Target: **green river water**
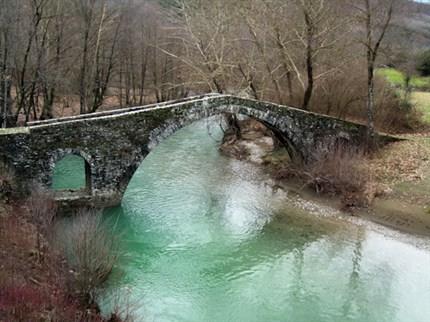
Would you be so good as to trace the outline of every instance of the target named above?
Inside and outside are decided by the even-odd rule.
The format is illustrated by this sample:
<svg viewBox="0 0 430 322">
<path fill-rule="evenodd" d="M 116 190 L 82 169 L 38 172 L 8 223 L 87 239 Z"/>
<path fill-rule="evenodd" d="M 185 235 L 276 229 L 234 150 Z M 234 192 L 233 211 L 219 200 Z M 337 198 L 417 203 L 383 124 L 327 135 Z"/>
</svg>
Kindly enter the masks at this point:
<svg viewBox="0 0 430 322">
<path fill-rule="evenodd" d="M 121 249 L 123 254 L 100 299 L 101 308 L 107 312 L 118 302 L 129 301 L 138 321 L 264 322 L 275 321 L 310 322 L 348 322 L 430 322 L 430 242 L 402 235 L 380 227 L 337 218 L 336 211 L 282 192 L 275 193 L 265 183 L 267 179 L 258 166 L 226 158 L 218 153 L 218 143 L 221 133 L 213 122 L 203 121 L 182 129 L 159 145 L 145 160 L 131 181 L 121 207 L 106 210 L 105 216 L 116 224 L 121 236 Z M 69 184 L 75 188 L 84 182 L 78 175 L 79 160 L 72 158 L 59 164 L 54 179 L 54 188 L 65 188 Z"/>
</svg>

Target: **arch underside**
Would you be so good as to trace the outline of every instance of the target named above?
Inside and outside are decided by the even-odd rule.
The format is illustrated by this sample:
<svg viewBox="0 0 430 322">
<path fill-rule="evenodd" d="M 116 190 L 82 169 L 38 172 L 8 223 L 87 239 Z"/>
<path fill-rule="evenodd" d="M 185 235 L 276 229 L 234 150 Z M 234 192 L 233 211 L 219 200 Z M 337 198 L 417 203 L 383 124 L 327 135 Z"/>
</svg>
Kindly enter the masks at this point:
<svg viewBox="0 0 430 322">
<path fill-rule="evenodd" d="M 60 162 L 66 157 L 72 155 L 80 157 L 84 161 L 85 181 L 85 186 L 83 189 L 79 189 L 82 194 L 82 190 L 86 191 L 86 193 L 91 194 L 92 186 L 92 172 L 91 159 L 92 159 L 90 155 L 84 151 L 80 149 L 64 148 L 66 149 L 57 149 L 50 153 L 49 162 L 48 160 L 49 168 L 48 173 L 42 179 L 45 185 L 49 187 L 53 184 L 53 177 L 55 169 L 59 162 Z"/>
<path fill-rule="evenodd" d="M 159 126 L 150 131 L 149 140 L 147 147 L 141 155 L 139 159 L 124 170 L 124 175 L 121 179 L 119 189 L 124 193 L 132 177 L 148 154 L 166 139 L 181 129 L 195 122 L 208 118 L 227 113 L 231 114 L 242 115 L 252 118 L 266 126 L 270 130 L 272 131 L 281 144 L 285 147 L 291 158 L 295 162 L 301 162 L 303 157 L 299 149 L 297 149 L 292 139 L 293 132 L 290 130 L 290 126 L 285 126 L 286 119 L 281 120 L 270 112 L 263 112 L 255 109 L 234 105 L 222 105 L 220 106 L 197 110 L 191 109 L 179 117 L 168 118 Z M 280 130 L 279 127 L 283 128 L 284 131 Z M 281 123 L 285 124 L 280 126 Z"/>
<path fill-rule="evenodd" d="M 287 120 L 286 117 L 280 118 L 269 111 L 264 112 L 251 108 L 247 108 L 243 106 L 231 105 L 223 105 L 212 108 L 207 108 L 200 111 L 191 110 L 180 117 L 166 119 L 162 125 L 150 131 L 148 147 L 148 152 L 153 149 L 165 139 L 179 130 L 195 122 L 218 115 L 226 113 L 246 116 L 252 118 L 261 123 L 271 130 L 280 140 L 285 146 L 292 157 L 301 157 L 300 149 L 297 148 L 294 143 L 294 132 L 292 131 L 292 120 Z M 286 125 L 286 123 L 291 123 L 291 124 Z"/>
</svg>

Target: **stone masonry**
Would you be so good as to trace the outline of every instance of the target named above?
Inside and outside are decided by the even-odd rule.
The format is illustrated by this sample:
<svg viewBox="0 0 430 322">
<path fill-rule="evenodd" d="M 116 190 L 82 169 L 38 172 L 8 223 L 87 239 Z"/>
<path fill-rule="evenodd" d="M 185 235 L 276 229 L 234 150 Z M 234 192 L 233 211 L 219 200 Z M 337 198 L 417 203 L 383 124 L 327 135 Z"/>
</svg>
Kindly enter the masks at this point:
<svg viewBox="0 0 430 322">
<path fill-rule="evenodd" d="M 270 128 L 287 148 L 294 160 L 305 162 L 311 158 L 316 147 L 324 142 L 341 140 L 356 144 L 362 143 L 366 133 L 365 126 L 289 107 L 226 95 L 210 95 L 145 106 L 30 123 L 27 127 L 12 129 L 0 130 L 0 160 L 13 168 L 20 184 L 24 187 L 34 181 L 50 187 L 55 163 L 68 154 L 80 155 L 86 162 L 87 187 L 85 191 L 58 194 L 58 199 L 64 203 L 89 206 L 111 206 L 119 204 L 132 176 L 146 156 L 164 139 L 179 129 L 195 121 L 222 113 L 232 113 L 241 114 L 254 118 Z"/>
</svg>

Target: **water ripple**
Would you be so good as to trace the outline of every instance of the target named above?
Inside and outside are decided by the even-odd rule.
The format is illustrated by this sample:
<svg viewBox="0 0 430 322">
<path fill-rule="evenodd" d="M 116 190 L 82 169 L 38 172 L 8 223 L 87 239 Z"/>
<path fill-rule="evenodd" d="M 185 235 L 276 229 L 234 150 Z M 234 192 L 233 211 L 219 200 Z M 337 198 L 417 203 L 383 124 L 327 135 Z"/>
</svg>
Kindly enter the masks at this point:
<svg viewBox="0 0 430 322">
<path fill-rule="evenodd" d="M 138 312 L 145 321 L 248 322 L 275 321 L 318 322 L 423 322 L 430 316 L 430 250 L 413 247 L 406 241 L 354 223 L 340 223 L 336 219 L 336 211 L 292 196 L 276 195 L 263 183 L 264 175 L 256 166 L 225 158 L 220 155 L 214 139 L 207 134 L 207 123 L 201 122 L 186 128 L 162 143 L 148 156 L 130 184 L 122 208 L 112 209 L 109 215 L 119 217 L 119 226 L 124 236 L 123 248 L 126 253 L 111 280 L 112 289 L 122 286 L 131 292 L 131 298 L 143 301 Z M 102 303 L 105 309 L 113 304 L 108 295 Z M 212 134 L 220 138 L 221 133 L 213 129 Z"/>
</svg>

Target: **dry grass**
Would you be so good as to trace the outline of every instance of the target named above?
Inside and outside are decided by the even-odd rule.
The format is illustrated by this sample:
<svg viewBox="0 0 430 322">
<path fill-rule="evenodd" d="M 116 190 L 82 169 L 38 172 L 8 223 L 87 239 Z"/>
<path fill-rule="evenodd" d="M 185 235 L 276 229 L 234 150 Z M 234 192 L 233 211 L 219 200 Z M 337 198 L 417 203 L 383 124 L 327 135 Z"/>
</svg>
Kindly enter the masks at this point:
<svg viewBox="0 0 430 322">
<path fill-rule="evenodd" d="M 426 138 L 425 133 L 423 136 L 417 135 L 411 136 L 407 136 L 405 141 L 401 141 L 390 144 L 384 148 L 369 161 L 369 165 L 374 169 L 375 176 L 377 180 L 388 185 L 392 185 L 401 182 L 410 182 L 419 181 L 423 179 L 426 173 L 428 173 L 430 168 L 430 139 Z"/>
</svg>

